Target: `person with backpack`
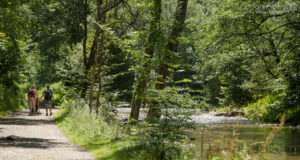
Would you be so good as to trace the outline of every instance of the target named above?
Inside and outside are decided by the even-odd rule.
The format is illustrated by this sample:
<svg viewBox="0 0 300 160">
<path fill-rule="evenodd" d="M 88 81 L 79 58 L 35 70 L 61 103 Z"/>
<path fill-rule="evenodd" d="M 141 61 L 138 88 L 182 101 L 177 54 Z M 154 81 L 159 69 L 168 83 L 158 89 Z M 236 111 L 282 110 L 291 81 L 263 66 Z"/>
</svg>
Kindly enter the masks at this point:
<svg viewBox="0 0 300 160">
<path fill-rule="evenodd" d="M 52 114 L 52 109 L 51 105 L 52 103 L 52 99 L 54 102 L 54 96 L 52 90 L 50 89 L 50 85 L 48 84 L 47 83 L 46 88 L 43 92 L 43 96 L 42 94 L 41 98 L 44 97 L 44 102 L 46 110 L 46 116 L 48 116 L 48 107 L 50 112 L 50 117 Z"/>
<path fill-rule="evenodd" d="M 36 90 L 34 86 L 35 85 L 32 85 L 30 90 L 29 90 L 27 95 L 29 107 L 29 114 L 30 116 L 35 114 L 35 106 L 36 100 L 38 97 L 37 91 Z"/>
</svg>

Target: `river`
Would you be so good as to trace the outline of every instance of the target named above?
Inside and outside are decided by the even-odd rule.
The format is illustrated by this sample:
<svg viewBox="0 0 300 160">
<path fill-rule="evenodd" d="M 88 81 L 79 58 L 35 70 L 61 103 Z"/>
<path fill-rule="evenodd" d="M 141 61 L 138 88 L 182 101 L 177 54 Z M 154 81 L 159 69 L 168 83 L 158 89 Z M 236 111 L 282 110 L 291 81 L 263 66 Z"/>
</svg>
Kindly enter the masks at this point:
<svg viewBox="0 0 300 160">
<path fill-rule="evenodd" d="M 257 159 L 292 160 L 300 160 L 300 128 L 298 128 L 287 126 L 281 126 L 277 124 L 263 124 L 252 121 L 244 117 L 234 117 L 216 116 L 215 113 L 201 112 L 191 116 L 192 120 L 198 123 L 200 125 L 194 130 L 187 130 L 188 135 L 192 138 L 190 145 L 192 145 L 192 149 L 193 157 L 208 159 L 210 155 L 214 155 L 215 159 L 217 156 L 221 159 L 233 159 L 233 157 L 237 157 L 237 159 Z M 131 109 L 127 108 L 122 108 L 117 109 L 122 118 L 127 118 Z M 147 110 L 143 109 L 141 111 L 140 121 L 145 118 Z"/>
<path fill-rule="evenodd" d="M 192 150 L 196 157 L 201 157 L 208 158 L 210 154 L 219 157 L 222 159 L 231 159 L 230 157 L 238 156 L 243 159 L 262 159 L 263 156 L 268 159 L 281 160 L 300 160 L 300 129 L 289 127 L 281 127 L 277 125 L 241 124 L 228 124 L 225 123 L 221 124 L 206 124 L 197 128 L 196 130 L 187 132 L 194 139 L 190 142 L 193 146 Z"/>
</svg>

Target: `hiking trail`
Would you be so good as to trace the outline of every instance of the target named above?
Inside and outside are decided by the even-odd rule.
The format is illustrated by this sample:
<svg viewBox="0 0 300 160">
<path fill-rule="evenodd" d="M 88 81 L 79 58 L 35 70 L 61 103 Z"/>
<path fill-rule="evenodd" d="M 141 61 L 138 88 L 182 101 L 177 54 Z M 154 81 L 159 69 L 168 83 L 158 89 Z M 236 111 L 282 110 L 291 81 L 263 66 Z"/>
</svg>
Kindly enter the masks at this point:
<svg viewBox="0 0 300 160">
<path fill-rule="evenodd" d="M 28 116 L 29 113 L 28 110 L 19 111 L 4 117 L 0 119 L 0 160 L 91 160 L 95 158 L 83 148 L 70 143 L 69 141 L 55 124 L 53 115 L 51 116 L 45 116 L 45 109 L 41 109 L 42 114 L 37 116 Z M 53 114 L 58 110 L 53 109 Z"/>
</svg>

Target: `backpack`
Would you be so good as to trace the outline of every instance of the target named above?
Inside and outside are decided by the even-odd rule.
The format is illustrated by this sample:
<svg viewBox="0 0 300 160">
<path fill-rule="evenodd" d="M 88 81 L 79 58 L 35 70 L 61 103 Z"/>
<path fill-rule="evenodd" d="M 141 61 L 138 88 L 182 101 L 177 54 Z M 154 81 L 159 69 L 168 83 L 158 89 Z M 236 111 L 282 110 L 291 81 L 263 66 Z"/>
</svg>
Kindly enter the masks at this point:
<svg viewBox="0 0 300 160">
<path fill-rule="evenodd" d="M 29 98 L 30 97 L 34 97 L 35 95 L 35 93 L 34 89 L 30 89 L 28 93 Z"/>
<path fill-rule="evenodd" d="M 52 98 L 52 91 L 47 89 L 44 91 L 45 97 L 46 100 L 51 100 Z"/>
</svg>

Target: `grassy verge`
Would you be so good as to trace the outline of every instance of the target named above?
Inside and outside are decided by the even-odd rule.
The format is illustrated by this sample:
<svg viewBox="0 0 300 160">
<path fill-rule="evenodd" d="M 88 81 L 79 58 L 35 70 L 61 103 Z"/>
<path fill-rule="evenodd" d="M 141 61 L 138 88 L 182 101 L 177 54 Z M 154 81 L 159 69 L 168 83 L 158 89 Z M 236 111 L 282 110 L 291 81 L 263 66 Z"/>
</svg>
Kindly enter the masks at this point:
<svg viewBox="0 0 300 160">
<path fill-rule="evenodd" d="M 117 160 L 138 159 L 142 158 L 137 156 L 137 150 L 133 140 L 130 138 L 116 138 L 116 126 L 112 124 L 110 125 L 100 118 L 96 118 L 93 114 L 86 114 L 87 111 L 83 109 L 82 112 L 75 111 L 68 109 L 60 109 L 55 115 L 55 121 L 57 125 L 70 140 L 75 144 L 81 146 L 85 148 L 89 151 L 93 153 L 96 159 L 107 160 Z"/>
</svg>

